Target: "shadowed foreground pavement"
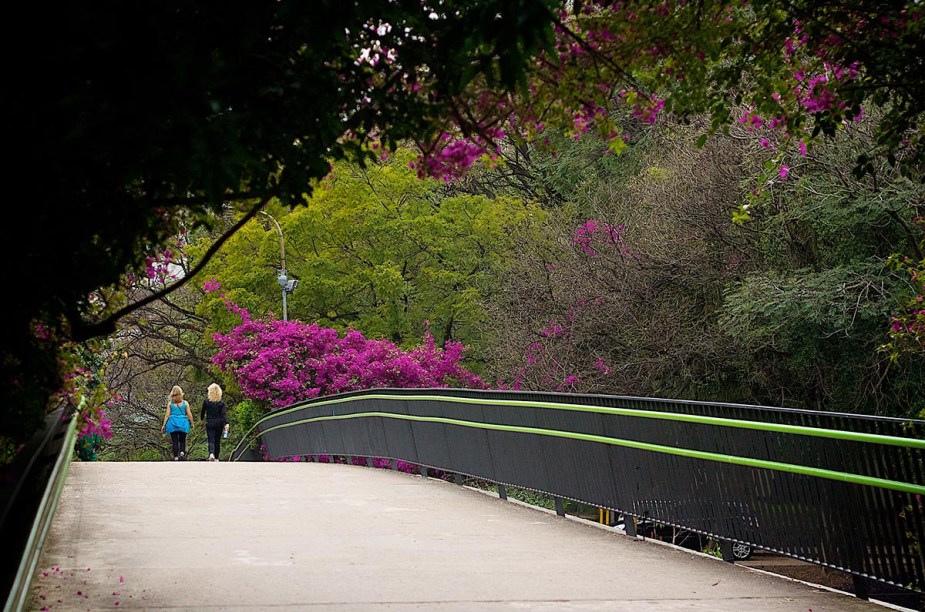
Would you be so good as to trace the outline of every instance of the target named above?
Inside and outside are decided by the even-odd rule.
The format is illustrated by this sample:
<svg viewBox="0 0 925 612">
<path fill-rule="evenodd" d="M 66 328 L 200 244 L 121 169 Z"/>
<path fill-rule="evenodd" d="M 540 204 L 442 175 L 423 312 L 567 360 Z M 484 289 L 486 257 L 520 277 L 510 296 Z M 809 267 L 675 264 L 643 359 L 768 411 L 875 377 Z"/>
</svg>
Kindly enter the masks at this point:
<svg viewBox="0 0 925 612">
<path fill-rule="evenodd" d="M 627 537 L 616 532 L 508 502 L 446 482 L 386 470 L 311 463 L 94 463 L 73 463 L 33 582 L 32 609 L 68 610 L 133 609 L 170 610 L 463 610 L 770 611 L 885 611 L 886 607 L 756 572 L 701 555 Z"/>
</svg>

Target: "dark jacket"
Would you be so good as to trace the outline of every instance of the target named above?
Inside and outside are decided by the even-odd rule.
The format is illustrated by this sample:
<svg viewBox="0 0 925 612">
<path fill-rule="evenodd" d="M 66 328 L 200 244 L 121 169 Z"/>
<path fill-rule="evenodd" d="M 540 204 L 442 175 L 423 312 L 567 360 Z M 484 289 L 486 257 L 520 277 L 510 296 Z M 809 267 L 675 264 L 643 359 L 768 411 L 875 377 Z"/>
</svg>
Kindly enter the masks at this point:
<svg viewBox="0 0 925 612">
<path fill-rule="evenodd" d="M 220 428 L 227 424 L 227 416 L 226 407 L 224 401 L 220 400 L 216 402 L 206 399 L 203 404 L 200 414 L 200 419 L 206 419 L 207 428 Z"/>
</svg>

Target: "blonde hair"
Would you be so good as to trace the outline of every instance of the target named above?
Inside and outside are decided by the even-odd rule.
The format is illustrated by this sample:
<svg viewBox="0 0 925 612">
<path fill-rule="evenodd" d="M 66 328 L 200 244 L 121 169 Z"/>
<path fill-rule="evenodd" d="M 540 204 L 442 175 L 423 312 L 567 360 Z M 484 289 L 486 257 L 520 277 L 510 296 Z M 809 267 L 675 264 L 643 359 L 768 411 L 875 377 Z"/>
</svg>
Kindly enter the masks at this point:
<svg viewBox="0 0 925 612">
<path fill-rule="evenodd" d="M 172 403 L 177 404 L 184 399 L 184 393 L 181 387 L 177 385 L 174 385 L 170 392 L 170 399 Z"/>
<path fill-rule="evenodd" d="M 216 383 L 212 383 L 208 388 L 208 400 L 215 402 L 221 400 L 222 396 L 222 390 L 220 386 Z"/>
</svg>

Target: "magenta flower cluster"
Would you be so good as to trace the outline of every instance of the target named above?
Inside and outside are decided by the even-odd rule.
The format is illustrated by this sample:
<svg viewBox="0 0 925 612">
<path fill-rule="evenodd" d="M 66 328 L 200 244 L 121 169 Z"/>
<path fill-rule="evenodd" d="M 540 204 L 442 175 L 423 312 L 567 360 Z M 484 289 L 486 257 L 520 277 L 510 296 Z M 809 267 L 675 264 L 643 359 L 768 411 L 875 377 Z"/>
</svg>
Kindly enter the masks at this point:
<svg viewBox="0 0 925 612">
<path fill-rule="evenodd" d="M 110 439 L 113 435 L 110 422 L 102 409 L 98 408 L 88 410 L 78 413 L 78 431 L 75 443 L 75 451 L 79 459 L 83 461 L 98 461 L 97 451 L 101 446 L 104 440 Z"/>
<path fill-rule="evenodd" d="M 598 252 L 591 244 L 595 241 L 595 237 L 616 248 L 623 254 L 626 250 L 624 243 L 625 230 L 623 225 L 619 225 L 615 226 L 611 224 L 598 222 L 594 220 L 587 220 L 584 224 L 580 225 L 575 231 L 573 235 L 572 241 L 583 253 L 589 257 L 597 256 Z"/>
<path fill-rule="evenodd" d="M 461 140 L 457 140 L 450 143 L 429 155 L 422 158 L 418 169 L 421 176 L 428 176 L 449 182 L 453 179 L 463 175 L 474 162 L 487 152 L 483 146 Z"/>
<path fill-rule="evenodd" d="M 83 422 L 79 424 L 78 437 L 90 437 L 95 435 L 102 439 L 109 439 L 112 437 L 111 422 L 105 415 L 104 411 L 101 409 L 95 414 L 89 411 L 82 414 Z"/>
<path fill-rule="evenodd" d="M 654 124 L 660 113 L 664 110 L 665 104 L 665 99 L 653 98 L 651 99 L 646 99 L 644 103 L 635 103 L 631 111 L 632 116 L 647 124 Z"/>
<path fill-rule="evenodd" d="M 166 284 L 177 280 L 184 260 L 183 250 L 187 239 L 186 232 L 180 232 L 175 245 L 176 251 L 166 248 L 158 252 L 145 256 L 145 277 L 148 283 Z M 128 279 L 132 284 L 139 281 L 134 275 L 130 275 Z"/>
<path fill-rule="evenodd" d="M 807 112 L 812 115 L 824 115 L 836 110 L 842 112 L 847 111 L 847 104 L 843 98 L 843 92 L 855 86 L 861 78 L 863 66 L 858 62 L 843 66 L 823 59 L 833 50 L 843 45 L 844 41 L 835 35 L 822 47 L 809 54 L 820 60 L 819 66 L 809 69 L 804 65 L 807 58 L 800 56 L 799 49 L 806 50 L 807 38 L 798 23 L 793 35 L 787 39 L 784 50 L 784 57 L 793 65 L 792 99 Z M 751 111 L 740 117 L 739 122 L 752 132 L 766 127 L 782 133 L 784 142 L 794 142 L 801 156 L 807 156 L 807 139 L 813 139 L 804 127 L 801 133 L 793 134 L 784 114 L 774 117 L 763 117 Z M 766 137 L 761 137 L 758 144 L 765 149 L 774 150 L 778 147 Z M 777 172 L 781 180 L 786 180 L 790 174 L 791 166 L 781 165 Z M 845 121 L 859 121 L 863 113 L 862 109 L 854 115 L 845 117 Z M 784 100 L 780 92 L 771 95 L 783 110 Z"/>
<path fill-rule="evenodd" d="M 219 350 L 212 360 L 220 369 L 231 373 L 246 396 L 269 402 L 275 409 L 316 397 L 357 390 L 376 388 L 432 388 L 447 387 L 488 388 L 485 382 L 460 364 L 464 351 L 463 344 L 449 341 L 444 348 L 437 347 L 433 337 L 427 332 L 424 344 L 406 351 L 388 341 L 368 339 L 358 331 L 350 331 L 342 336 L 334 329 L 293 321 L 248 319 L 228 333 L 213 336 Z"/>
</svg>

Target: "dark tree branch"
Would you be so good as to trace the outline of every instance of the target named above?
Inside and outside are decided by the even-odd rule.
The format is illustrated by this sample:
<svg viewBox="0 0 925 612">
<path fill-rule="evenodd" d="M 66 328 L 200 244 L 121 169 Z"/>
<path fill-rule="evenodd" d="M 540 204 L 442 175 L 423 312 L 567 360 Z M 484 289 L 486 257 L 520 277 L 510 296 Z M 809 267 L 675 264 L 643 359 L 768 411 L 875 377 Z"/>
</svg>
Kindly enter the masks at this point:
<svg viewBox="0 0 925 612">
<path fill-rule="evenodd" d="M 76 341 L 84 341 L 94 337 L 114 333 L 116 323 L 123 317 L 167 296 L 184 285 L 198 273 L 211 259 L 216 254 L 223 244 L 258 213 L 269 202 L 269 197 L 262 200 L 250 210 L 231 228 L 216 240 L 204 255 L 201 261 L 176 283 L 144 298 L 119 310 L 100 322 L 89 324 L 81 319 L 74 323 L 73 336 Z"/>
</svg>

